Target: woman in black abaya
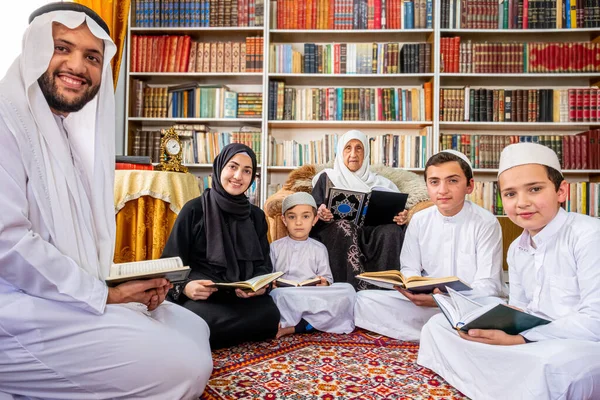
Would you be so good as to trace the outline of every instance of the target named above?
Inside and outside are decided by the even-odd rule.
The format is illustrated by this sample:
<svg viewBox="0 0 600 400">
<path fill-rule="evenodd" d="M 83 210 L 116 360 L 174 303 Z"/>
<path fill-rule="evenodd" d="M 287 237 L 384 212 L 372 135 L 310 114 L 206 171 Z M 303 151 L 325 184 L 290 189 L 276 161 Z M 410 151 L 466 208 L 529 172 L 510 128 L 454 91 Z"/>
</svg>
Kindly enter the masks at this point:
<svg viewBox="0 0 600 400">
<path fill-rule="evenodd" d="M 278 330 L 279 312 L 273 301 L 264 288 L 254 293 L 247 293 L 239 289 L 227 290 L 210 287 L 213 282 L 235 282 L 272 272 L 267 235 L 267 223 L 263 211 L 250 203 L 244 193 L 254 180 L 257 166 L 256 156 L 250 147 L 235 143 L 226 146 L 214 160 L 212 189 L 208 189 L 199 197 L 188 202 L 180 212 L 161 257 L 179 256 L 192 269 L 189 279 L 185 284 L 177 286 L 171 293 L 171 300 L 202 317 L 210 327 L 210 343 L 212 349 L 227 347 L 246 341 L 258 341 L 274 337 Z"/>
</svg>

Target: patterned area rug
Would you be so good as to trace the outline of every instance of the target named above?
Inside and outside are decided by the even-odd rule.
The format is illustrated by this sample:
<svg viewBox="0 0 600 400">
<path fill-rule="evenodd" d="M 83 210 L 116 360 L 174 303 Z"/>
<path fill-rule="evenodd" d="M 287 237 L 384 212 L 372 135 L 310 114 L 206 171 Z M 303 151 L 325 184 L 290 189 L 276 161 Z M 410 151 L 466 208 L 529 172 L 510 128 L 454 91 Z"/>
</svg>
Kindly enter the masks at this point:
<svg viewBox="0 0 600 400">
<path fill-rule="evenodd" d="M 465 399 L 463 395 L 434 373 L 416 364 L 418 344 L 411 342 L 404 342 L 373 334 L 363 330 L 357 330 L 350 335 L 339 335 L 320 333 L 288 336 L 278 340 L 246 344 L 213 352 L 214 370 L 202 399 L 212 400 L 231 399 L 362 399 L 366 400 L 393 399 Z"/>
</svg>

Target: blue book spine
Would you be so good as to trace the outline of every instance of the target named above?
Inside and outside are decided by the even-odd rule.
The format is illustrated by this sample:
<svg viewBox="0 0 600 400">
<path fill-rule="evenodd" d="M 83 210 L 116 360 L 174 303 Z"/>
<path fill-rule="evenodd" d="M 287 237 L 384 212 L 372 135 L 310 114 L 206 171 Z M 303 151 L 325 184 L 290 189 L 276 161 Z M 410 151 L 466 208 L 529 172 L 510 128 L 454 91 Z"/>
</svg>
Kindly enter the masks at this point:
<svg viewBox="0 0 600 400">
<path fill-rule="evenodd" d="M 405 9 L 405 29 L 414 29 L 414 6 L 413 2 L 406 2 L 404 3 Z"/>
<path fill-rule="evenodd" d="M 202 1 L 195 1 L 194 4 L 194 27 L 198 27 L 202 26 L 201 23 L 201 12 L 200 10 Z"/>
<path fill-rule="evenodd" d="M 399 104 L 398 89 L 395 89 L 393 90 L 394 94 L 394 98 L 395 116 L 395 120 L 398 121 L 399 119 Z"/>
<path fill-rule="evenodd" d="M 173 27 L 179 27 L 180 25 L 181 12 L 180 11 L 180 4 L 178 0 L 174 0 L 173 3 Z"/>
<path fill-rule="evenodd" d="M 402 121 L 406 121 L 407 119 L 407 106 L 406 101 L 407 103 L 406 96 L 406 90 L 404 89 L 402 89 Z"/>
<path fill-rule="evenodd" d="M 343 100 L 343 88 L 336 88 L 337 98 L 336 116 L 336 120 L 340 121 L 343 120 L 343 105 L 344 107 Z"/>
<path fill-rule="evenodd" d="M 433 29 L 433 5 L 432 7 L 433 0 L 427 0 L 426 7 L 426 29 Z"/>
</svg>

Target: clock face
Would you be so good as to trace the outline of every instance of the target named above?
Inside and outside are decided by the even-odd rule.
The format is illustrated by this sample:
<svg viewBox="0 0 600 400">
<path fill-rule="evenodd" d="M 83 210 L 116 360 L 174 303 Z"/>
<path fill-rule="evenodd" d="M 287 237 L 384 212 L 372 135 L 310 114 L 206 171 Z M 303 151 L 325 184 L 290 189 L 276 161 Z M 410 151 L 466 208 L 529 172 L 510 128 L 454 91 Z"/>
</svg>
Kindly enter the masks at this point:
<svg viewBox="0 0 600 400">
<path fill-rule="evenodd" d="M 181 149 L 180 143 L 177 140 L 172 138 L 167 141 L 165 147 L 166 152 L 170 155 L 178 155 Z"/>
</svg>

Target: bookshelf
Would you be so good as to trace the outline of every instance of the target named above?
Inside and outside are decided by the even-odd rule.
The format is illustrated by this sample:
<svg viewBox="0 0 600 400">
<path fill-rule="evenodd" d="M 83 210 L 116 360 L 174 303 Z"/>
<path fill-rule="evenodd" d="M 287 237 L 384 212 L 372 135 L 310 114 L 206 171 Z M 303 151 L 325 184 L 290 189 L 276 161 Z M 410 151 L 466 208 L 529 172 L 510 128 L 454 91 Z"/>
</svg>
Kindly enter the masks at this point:
<svg viewBox="0 0 600 400">
<path fill-rule="evenodd" d="M 441 89 L 451 88 L 522 89 L 558 89 L 598 87 L 600 83 L 600 70 L 556 73 L 550 72 L 495 73 L 487 72 L 448 72 L 442 61 L 442 45 L 445 39 L 459 37 L 461 42 L 484 43 L 561 43 L 600 43 L 600 21 L 593 27 L 570 29 L 561 28 L 525 29 L 475 29 L 460 27 L 462 22 L 457 20 L 454 29 L 447 28 L 443 7 L 455 0 L 431 0 L 431 28 L 405 29 L 331 29 L 304 29 L 309 25 L 305 20 L 303 29 L 282 29 L 275 23 L 282 12 L 273 7 L 293 2 L 273 2 L 266 0 L 263 5 L 265 23 L 260 26 L 220 27 L 138 27 L 135 23 L 136 10 L 134 2 L 128 31 L 126 100 L 128 107 L 126 118 L 125 139 L 127 152 L 131 155 L 132 133 L 139 128 L 157 129 L 177 124 L 205 124 L 220 132 L 245 128 L 259 129 L 262 133 L 258 144 L 262 159 L 260 165 L 260 205 L 268 198 L 268 183 L 283 183 L 289 173 L 297 165 L 275 165 L 270 153 L 272 139 L 281 142 L 294 140 L 302 144 L 322 140 L 325 135 L 339 135 L 351 129 L 359 129 L 374 138 L 389 134 L 415 137 L 420 135 L 426 139 L 428 156 L 439 150 L 442 135 L 486 135 L 490 136 L 511 135 L 539 135 L 570 136 L 600 127 L 600 122 L 559 122 L 445 121 L 440 118 Z M 423 88 L 424 84 L 432 84 L 431 119 L 393 120 L 314 120 L 269 119 L 269 98 L 270 82 L 281 82 L 298 93 L 308 89 L 323 90 L 328 88 L 355 89 L 406 89 Z M 241 42 L 248 37 L 262 36 L 263 72 L 138 72 L 131 69 L 132 39 L 134 35 L 160 36 L 165 35 L 190 36 L 192 41 L 209 42 Z M 397 43 L 407 44 L 426 43 L 430 48 L 430 70 L 422 72 L 366 73 L 285 73 L 272 71 L 271 47 L 288 45 L 292 52 L 304 53 L 306 43 L 331 46 L 335 54 L 335 45 L 348 44 Z M 234 92 L 262 92 L 262 116 L 253 118 L 177 118 L 171 117 L 151 118 L 135 116 L 132 112 L 135 99 L 134 80 L 142 80 L 150 85 L 167 86 L 193 82 L 203 85 L 226 85 Z M 600 169 L 565 169 L 564 173 L 569 181 L 599 181 Z M 497 170 L 490 168 L 476 168 L 476 179 L 490 182 L 496 179 Z M 193 173 L 201 176 L 209 174 L 213 165 L 209 163 L 187 163 Z M 423 168 L 411 166 L 404 168 L 422 174 Z"/>
</svg>

